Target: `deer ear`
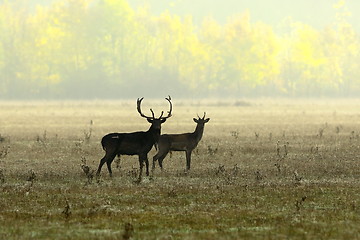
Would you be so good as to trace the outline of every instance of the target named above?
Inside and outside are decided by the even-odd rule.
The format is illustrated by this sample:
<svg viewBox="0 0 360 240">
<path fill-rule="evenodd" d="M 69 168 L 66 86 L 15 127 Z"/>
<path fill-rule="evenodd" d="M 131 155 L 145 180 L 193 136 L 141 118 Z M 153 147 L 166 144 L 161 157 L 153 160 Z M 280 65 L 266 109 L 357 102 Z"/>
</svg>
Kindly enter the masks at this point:
<svg viewBox="0 0 360 240">
<path fill-rule="evenodd" d="M 197 123 L 198 123 L 198 120 L 195 118 L 193 118 L 193 121 Z"/>
<path fill-rule="evenodd" d="M 153 123 L 153 120 L 151 118 L 147 118 L 147 120 L 149 123 Z"/>
<path fill-rule="evenodd" d="M 163 123 L 168 119 L 164 118 L 166 119 L 161 119 L 161 123 Z"/>
<path fill-rule="evenodd" d="M 210 119 L 211 118 L 207 118 L 205 121 L 206 124 Z"/>
</svg>

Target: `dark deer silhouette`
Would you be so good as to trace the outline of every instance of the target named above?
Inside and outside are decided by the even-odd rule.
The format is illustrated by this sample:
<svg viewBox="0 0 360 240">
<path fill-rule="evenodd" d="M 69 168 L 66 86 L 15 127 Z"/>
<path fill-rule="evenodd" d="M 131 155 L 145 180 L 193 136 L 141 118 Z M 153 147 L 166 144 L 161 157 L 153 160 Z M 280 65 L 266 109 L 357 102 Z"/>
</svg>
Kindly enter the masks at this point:
<svg viewBox="0 0 360 240">
<path fill-rule="evenodd" d="M 160 136 L 158 143 L 158 150 L 157 154 L 153 158 L 153 170 L 155 167 L 155 162 L 158 160 L 159 165 L 161 169 L 163 169 L 162 162 L 163 160 L 170 151 L 186 151 L 186 169 L 190 171 L 191 160 L 191 156 L 192 152 L 197 146 L 202 137 L 204 129 L 204 125 L 211 119 L 209 118 L 205 119 L 206 112 L 201 119 L 198 115 L 198 119 L 194 118 L 193 120 L 197 123 L 197 125 L 194 132 L 190 133 L 176 134 L 164 134 Z"/>
<path fill-rule="evenodd" d="M 160 117 L 156 119 L 152 109 L 150 109 L 153 117 L 149 117 L 143 114 L 141 110 L 141 103 L 144 98 L 137 99 L 137 111 L 139 112 L 140 116 L 146 118 L 149 123 L 151 123 L 150 127 L 147 132 L 142 131 L 129 133 L 111 133 L 104 136 L 101 141 L 102 146 L 105 151 L 105 156 L 101 160 L 97 172 L 97 176 L 100 176 L 101 169 L 105 162 L 106 162 L 110 177 L 112 174 L 111 164 L 116 155 L 120 158 L 120 155 L 138 155 L 139 159 L 140 169 L 139 178 L 139 182 L 141 179 L 143 166 L 145 161 L 146 167 L 146 175 L 149 176 L 149 164 L 147 155 L 153 146 L 157 144 L 159 138 L 161 133 L 161 124 L 165 122 L 170 116 L 171 118 L 172 106 L 170 95 L 168 98 L 164 98 L 170 103 L 170 109 L 168 112 L 167 116 L 163 117 L 164 111 L 162 111 Z"/>
</svg>

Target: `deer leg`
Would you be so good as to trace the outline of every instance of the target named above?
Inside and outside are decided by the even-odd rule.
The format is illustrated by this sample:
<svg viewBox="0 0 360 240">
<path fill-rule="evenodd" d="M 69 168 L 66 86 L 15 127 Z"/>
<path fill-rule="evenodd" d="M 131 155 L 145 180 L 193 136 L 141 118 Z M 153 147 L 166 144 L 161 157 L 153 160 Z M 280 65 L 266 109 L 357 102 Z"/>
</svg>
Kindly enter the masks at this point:
<svg viewBox="0 0 360 240">
<path fill-rule="evenodd" d="M 191 153 L 193 152 L 189 151 L 186 151 L 186 169 L 187 171 L 190 170 L 191 160 Z"/>
<path fill-rule="evenodd" d="M 162 166 L 163 159 L 167 156 L 168 152 L 169 154 L 170 146 L 165 147 L 167 148 L 159 149 L 159 151 L 156 156 L 157 156 L 157 158 L 159 165 L 162 171 L 163 169 L 163 164 Z M 153 164 L 155 165 L 155 163 L 153 160 Z"/>
<path fill-rule="evenodd" d="M 105 155 L 100 161 L 96 175 L 99 176 L 103 165 L 104 165 L 106 161 L 107 163 L 111 157 L 112 154 L 108 152 L 106 152 Z"/>
<path fill-rule="evenodd" d="M 162 163 L 163 160 L 166 156 L 168 152 L 165 152 L 164 154 L 163 152 L 161 156 L 158 152 L 153 158 L 153 167 L 152 165 L 153 170 L 155 169 L 155 165 L 156 165 L 155 163 L 157 160 L 162 171 L 163 168 Z"/>
<path fill-rule="evenodd" d="M 140 183 L 142 178 L 142 174 L 144 162 L 143 158 L 140 156 L 139 157 L 139 162 L 140 168 L 139 172 L 138 183 Z"/>
<path fill-rule="evenodd" d="M 154 170 L 156 166 L 155 162 L 156 162 L 163 153 L 161 152 L 163 152 L 162 147 L 160 148 L 158 144 L 158 152 L 154 155 L 153 159 L 153 163 L 152 168 Z"/>
<path fill-rule="evenodd" d="M 159 163 L 158 161 L 161 171 L 163 170 L 163 164 L 162 166 L 163 159 L 161 159 L 160 161 L 159 159 Z"/>
<path fill-rule="evenodd" d="M 144 160 L 146 165 L 146 175 L 149 176 L 149 162 L 147 156 L 146 157 Z"/>
<path fill-rule="evenodd" d="M 156 166 L 155 162 L 158 160 L 158 153 L 155 155 L 154 155 L 153 159 L 152 170 L 154 170 Z"/>
<path fill-rule="evenodd" d="M 163 155 L 159 157 L 158 162 L 161 169 L 162 170 L 163 170 L 163 166 L 162 163 L 164 159 L 167 155 L 169 151 L 168 151 L 164 153 L 163 154 Z"/>
<path fill-rule="evenodd" d="M 101 169 L 103 165 L 106 161 L 106 156 L 104 157 L 100 160 L 100 165 L 99 163 L 98 169 L 96 175 L 99 176 L 101 171 Z"/>
<path fill-rule="evenodd" d="M 155 167 L 155 162 L 158 161 L 160 166 L 161 170 L 163 170 L 162 163 L 163 159 L 166 157 L 170 150 L 171 146 L 171 144 L 168 138 L 163 138 L 165 139 L 160 139 L 159 143 L 158 144 L 158 150 L 157 154 L 153 157 L 153 170 Z"/>
<path fill-rule="evenodd" d="M 106 162 L 110 177 L 112 177 L 112 173 L 111 164 L 114 158 L 111 158 L 107 161 Z"/>
<path fill-rule="evenodd" d="M 104 157 L 101 159 L 96 175 L 99 176 L 101 171 L 102 166 L 106 163 L 105 162 L 107 163 L 108 171 L 109 171 L 109 175 L 112 176 L 111 165 L 110 167 L 111 163 L 116 155 L 116 153 L 112 152 L 106 152 Z"/>
<path fill-rule="evenodd" d="M 114 159 L 116 155 L 116 153 L 112 153 L 114 154 L 109 155 L 109 157 L 108 157 L 106 162 L 110 177 L 112 177 L 112 173 L 111 164 Z"/>
<path fill-rule="evenodd" d="M 120 162 L 121 164 L 121 159 L 120 154 L 117 154 L 117 158 L 115 162 L 116 162 L 116 168 L 121 168 Z"/>
</svg>

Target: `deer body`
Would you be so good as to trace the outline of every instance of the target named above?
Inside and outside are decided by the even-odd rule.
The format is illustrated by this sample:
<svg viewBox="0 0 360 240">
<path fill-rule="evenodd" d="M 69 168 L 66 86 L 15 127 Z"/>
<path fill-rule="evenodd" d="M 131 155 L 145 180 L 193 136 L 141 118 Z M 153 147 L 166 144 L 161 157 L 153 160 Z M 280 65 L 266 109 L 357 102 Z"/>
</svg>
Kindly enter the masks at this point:
<svg viewBox="0 0 360 240">
<path fill-rule="evenodd" d="M 191 163 L 191 156 L 192 152 L 197 146 L 203 135 L 204 129 L 204 125 L 210 120 L 209 118 L 205 119 L 205 113 L 203 118 L 193 119 L 197 124 L 195 131 L 191 133 L 175 134 L 164 134 L 160 136 L 158 143 L 158 152 L 153 158 L 153 170 L 155 167 L 155 162 L 158 160 L 160 168 L 163 169 L 162 162 L 167 155 L 170 151 L 185 151 L 186 155 L 186 169 L 190 171 Z"/>
<path fill-rule="evenodd" d="M 167 118 L 171 116 L 172 107 L 171 100 L 170 96 L 169 98 L 165 98 L 170 102 L 170 110 L 167 117 L 162 117 L 163 111 L 159 118 L 155 118 L 152 109 L 150 109 L 154 117 L 146 117 L 141 111 L 140 107 L 142 99 L 138 99 L 137 106 L 138 111 L 142 117 L 147 118 L 147 121 L 152 124 L 147 132 L 142 131 L 127 133 L 112 133 L 105 135 L 102 139 L 101 143 L 103 148 L 105 152 L 105 156 L 101 160 L 97 172 L 97 174 L 99 177 L 102 167 L 106 162 L 110 177 L 112 174 L 111 164 L 115 157 L 116 156 L 120 157 L 120 155 L 138 155 L 140 167 L 139 180 L 141 180 L 142 170 L 145 161 L 146 167 L 146 175 L 149 176 L 149 164 L 147 154 L 151 149 L 158 141 L 160 136 L 161 130 L 161 124 L 165 122 Z"/>
<path fill-rule="evenodd" d="M 102 141 L 102 145 L 104 149 L 109 149 L 109 147 L 113 147 L 116 151 L 118 155 L 138 155 L 143 152 L 149 152 L 154 144 L 158 141 L 159 133 L 150 128 L 148 131 L 144 132 L 144 131 L 129 133 L 111 133 L 103 137 Z"/>
</svg>

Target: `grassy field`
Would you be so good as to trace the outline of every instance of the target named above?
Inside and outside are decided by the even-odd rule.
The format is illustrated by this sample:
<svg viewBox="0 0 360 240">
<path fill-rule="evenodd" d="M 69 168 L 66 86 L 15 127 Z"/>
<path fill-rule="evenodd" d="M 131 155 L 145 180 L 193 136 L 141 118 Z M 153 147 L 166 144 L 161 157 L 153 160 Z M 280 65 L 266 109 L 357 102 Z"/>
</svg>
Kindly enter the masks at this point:
<svg viewBox="0 0 360 240">
<path fill-rule="evenodd" d="M 191 172 L 185 173 L 185 153 L 175 153 L 165 159 L 163 172 L 158 168 L 139 184 L 135 184 L 138 172 L 138 161 L 136 157 L 122 156 L 120 167 L 113 163 L 114 178 L 110 178 L 104 166 L 100 179 L 87 177 L 82 168 L 82 164 L 95 170 L 104 153 L 100 144 L 101 137 L 110 132 L 125 132 L 147 130 L 150 124 L 136 113 L 136 101 L 124 102 L 93 101 L 89 102 L 0 102 L 0 239 L 335 239 L 360 239 L 360 100 L 318 101 L 282 101 L 278 100 L 240 101 L 208 101 L 190 102 L 174 100 L 173 116 L 163 126 L 162 133 L 177 133 L 193 131 L 196 125 L 191 119 L 206 112 L 211 119 L 206 125 L 203 138 L 193 156 Z M 168 108 L 166 101 L 152 101 L 145 98 L 143 112 L 151 107 L 157 113 Z M 149 160 L 156 153 L 153 149 L 149 155 Z"/>
</svg>

